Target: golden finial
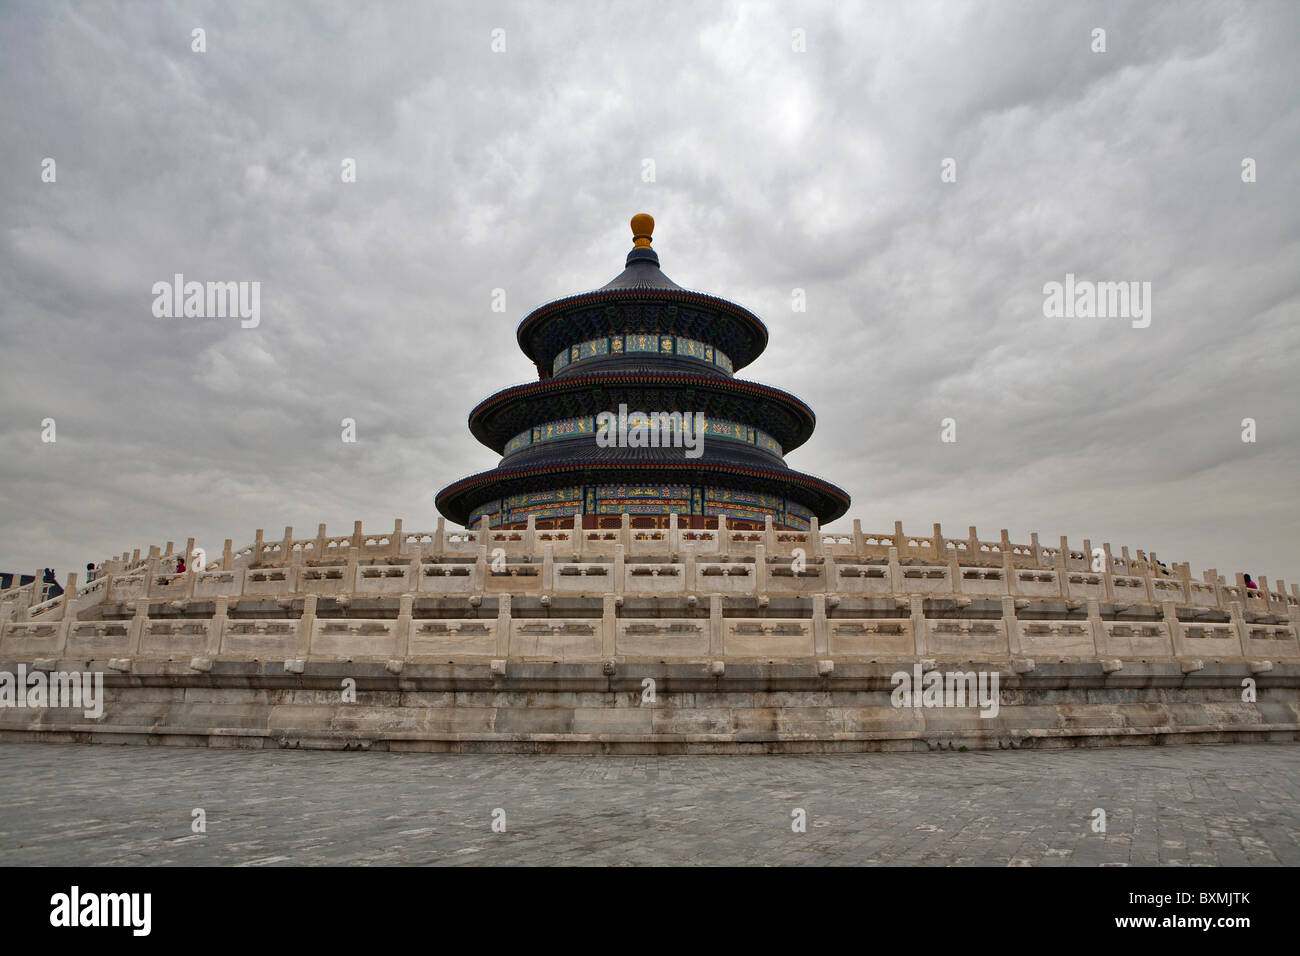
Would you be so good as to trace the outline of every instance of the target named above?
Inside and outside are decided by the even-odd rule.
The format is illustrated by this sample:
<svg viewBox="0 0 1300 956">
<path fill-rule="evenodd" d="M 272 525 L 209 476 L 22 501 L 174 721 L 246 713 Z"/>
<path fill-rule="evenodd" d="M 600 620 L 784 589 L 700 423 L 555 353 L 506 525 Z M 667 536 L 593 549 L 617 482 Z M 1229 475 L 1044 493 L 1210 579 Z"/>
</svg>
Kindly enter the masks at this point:
<svg viewBox="0 0 1300 956">
<path fill-rule="evenodd" d="M 649 214 L 641 213 L 632 217 L 631 224 L 634 240 L 634 248 L 651 248 L 654 220 Z"/>
</svg>

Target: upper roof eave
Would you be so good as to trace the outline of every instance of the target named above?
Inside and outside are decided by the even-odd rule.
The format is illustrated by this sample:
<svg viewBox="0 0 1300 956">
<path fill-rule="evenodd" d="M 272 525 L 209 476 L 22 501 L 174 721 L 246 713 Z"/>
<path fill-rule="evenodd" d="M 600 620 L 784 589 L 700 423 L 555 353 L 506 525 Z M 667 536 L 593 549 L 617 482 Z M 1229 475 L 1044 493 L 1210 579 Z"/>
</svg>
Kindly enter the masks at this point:
<svg viewBox="0 0 1300 956">
<path fill-rule="evenodd" d="M 533 347 L 528 335 L 546 319 L 565 310 L 593 303 L 643 299 L 675 299 L 715 308 L 725 311 L 748 327 L 756 340 L 756 346 L 748 356 L 732 356 L 737 371 L 752 362 L 766 347 L 768 342 L 768 329 L 760 318 L 749 310 L 730 300 L 707 293 L 681 288 L 646 287 L 601 288 L 552 300 L 533 310 L 518 325 L 516 335 L 520 350 L 536 365 L 541 366 L 542 362 Z"/>
</svg>

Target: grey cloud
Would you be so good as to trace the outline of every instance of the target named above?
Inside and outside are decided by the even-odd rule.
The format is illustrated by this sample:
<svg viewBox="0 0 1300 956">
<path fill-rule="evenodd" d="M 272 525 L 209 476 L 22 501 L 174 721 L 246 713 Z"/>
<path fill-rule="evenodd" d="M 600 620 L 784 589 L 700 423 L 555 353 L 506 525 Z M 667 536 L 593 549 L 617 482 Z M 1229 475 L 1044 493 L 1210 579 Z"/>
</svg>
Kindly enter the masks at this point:
<svg viewBox="0 0 1300 956">
<path fill-rule="evenodd" d="M 818 432 L 789 461 L 844 486 L 866 528 L 1010 529 L 1153 548 L 1168 560 L 1297 577 L 1297 283 L 1298 9 L 1292 4 L 487 4 L 14 4 L 0 11 L 0 397 L 0 567 L 74 569 L 110 553 L 194 534 L 208 548 L 323 522 L 434 525 L 433 490 L 496 461 L 467 432 L 466 414 L 486 394 L 534 375 L 515 345 L 514 324 L 540 302 L 601 284 L 621 270 L 632 212 L 653 212 L 663 269 L 680 284 L 740 300 L 770 324 L 770 350 L 741 375 L 795 392 L 818 412 Z M 263 325 L 243 331 L 234 320 L 157 320 L 150 313 L 151 285 L 182 271 L 188 278 L 262 281 Z M 1153 282 L 1153 325 L 1044 319 L 1041 286 L 1065 275 Z M 938 442 L 940 418 L 958 419 L 958 443 Z M 1259 183 L 1240 182 L 1241 157 L 1258 159 Z M 339 442 L 341 418 L 357 419 L 359 444 Z M 1240 420 L 1258 419 L 1260 442 L 1240 443 Z M 57 158 L 58 184 L 38 180 L 43 156 Z M 59 443 L 39 443 L 39 422 L 57 419 Z M 1108 53 L 1089 52 L 1092 27 L 1107 28 Z M 207 29 L 209 52 L 189 52 L 192 27 Z M 939 182 L 939 162 L 957 158 L 958 183 Z M 339 182 L 342 158 L 358 160 L 358 183 Z M 492 28 L 507 29 L 507 53 L 489 52 Z M 807 290 L 808 313 L 790 312 L 793 287 Z M 792 28 L 807 30 L 808 52 L 790 51 Z M 489 310 L 496 287 L 507 290 L 507 313 Z M 640 181 L 644 157 L 656 160 L 657 182 Z"/>
</svg>

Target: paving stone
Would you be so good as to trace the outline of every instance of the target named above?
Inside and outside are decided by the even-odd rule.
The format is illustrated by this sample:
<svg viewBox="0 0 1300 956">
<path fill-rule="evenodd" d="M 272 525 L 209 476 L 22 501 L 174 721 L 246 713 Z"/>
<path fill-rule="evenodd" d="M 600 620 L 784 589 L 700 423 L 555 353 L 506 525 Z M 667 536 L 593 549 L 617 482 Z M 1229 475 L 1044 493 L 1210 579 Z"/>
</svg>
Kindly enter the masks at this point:
<svg viewBox="0 0 1300 956">
<path fill-rule="evenodd" d="M 816 865 L 1026 865 L 1030 866 L 1300 864 L 1300 747 L 1285 744 L 1050 751 L 789 756 L 582 757 L 259 751 L 0 743 L 0 865 L 545 865 Z M 1107 833 L 1090 830 L 1095 806 L 1107 811 Z M 191 832 L 193 809 L 207 812 L 207 833 Z M 806 811 L 807 833 L 791 832 L 793 809 Z M 506 833 L 490 829 L 496 808 L 505 811 Z"/>
</svg>

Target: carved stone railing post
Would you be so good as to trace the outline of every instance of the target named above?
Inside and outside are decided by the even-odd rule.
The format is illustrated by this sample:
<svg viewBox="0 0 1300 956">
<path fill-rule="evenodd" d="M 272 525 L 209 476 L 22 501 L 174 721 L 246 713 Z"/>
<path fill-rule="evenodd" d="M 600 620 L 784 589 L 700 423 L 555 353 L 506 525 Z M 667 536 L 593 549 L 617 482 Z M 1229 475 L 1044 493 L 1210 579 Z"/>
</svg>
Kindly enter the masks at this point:
<svg viewBox="0 0 1300 956">
<path fill-rule="evenodd" d="M 825 657 L 829 652 L 829 629 L 826 605 L 826 595 L 823 593 L 813 594 L 813 614 L 812 619 L 814 646 L 814 654 Z"/>
<path fill-rule="evenodd" d="M 357 546 L 349 547 L 345 575 L 348 591 L 353 592 L 360 590 L 359 567 L 361 551 Z"/>
<path fill-rule="evenodd" d="M 710 607 L 709 630 L 709 653 L 714 660 L 722 658 L 725 653 L 725 639 L 724 622 L 722 612 L 722 595 L 715 593 L 709 596 Z"/>
<path fill-rule="evenodd" d="M 77 593 L 77 584 L 78 576 L 76 572 L 70 572 L 67 576 L 64 594 L 57 610 L 54 614 L 53 619 L 61 621 L 71 618 L 75 618 L 73 607 Z"/>
<path fill-rule="evenodd" d="M 1157 594 L 1154 575 L 1156 566 L 1153 553 L 1149 560 L 1140 562 L 1139 567 L 1139 574 L 1143 579 L 1146 601 L 1161 601 L 1161 596 Z M 1126 569 L 1132 575 L 1132 567 L 1128 553 L 1128 548 L 1124 547 L 1123 552 Z"/>
<path fill-rule="evenodd" d="M 602 634 L 602 655 L 605 660 L 612 660 L 616 654 L 616 640 L 617 632 L 616 607 L 617 597 L 613 594 L 605 593 L 603 600 L 603 609 L 601 626 Z"/>
<path fill-rule="evenodd" d="M 1165 601 L 1160 603 L 1166 632 L 1170 641 L 1171 653 L 1176 657 L 1182 658 L 1190 656 L 1186 643 L 1185 632 L 1181 623 L 1177 617 L 1176 606 L 1174 602 Z"/>
<path fill-rule="evenodd" d="M 32 604 L 31 599 L 31 594 L 36 592 L 36 585 L 37 581 L 33 581 L 28 594 L 19 596 L 13 603 L 14 605 L 10 620 L 14 623 L 23 623 L 28 621 L 30 617 L 29 609 Z"/>
<path fill-rule="evenodd" d="M 183 580 L 184 588 L 183 595 L 185 600 L 189 601 L 193 598 L 196 585 L 199 575 L 204 569 L 200 565 L 207 562 L 196 562 L 195 556 L 194 539 L 190 537 L 187 541 L 186 556 L 186 573 Z"/>
<path fill-rule="evenodd" d="M 928 636 L 926 620 L 924 616 L 924 598 L 919 594 L 914 594 L 909 596 L 910 614 L 914 637 L 914 653 L 919 657 L 924 657 L 928 652 Z"/>
<path fill-rule="evenodd" d="M 56 658 L 61 658 L 66 652 L 72 629 L 77 624 L 76 614 L 69 614 L 64 620 L 60 621 L 57 627 L 55 644 L 49 649 L 50 655 Z M 4 626 L 0 623 L 0 633 L 4 631 Z"/>
<path fill-rule="evenodd" d="M 1243 601 L 1229 601 L 1227 609 L 1234 628 L 1237 634 L 1243 657 L 1249 656 L 1249 630 L 1245 615 L 1245 611 Z"/>
<path fill-rule="evenodd" d="M 18 622 L 24 622 L 30 619 L 30 609 L 41 602 L 43 568 L 34 572 L 33 579 L 25 595 L 19 597 L 18 602 L 20 606 L 17 610 L 14 620 Z"/>
<path fill-rule="evenodd" d="M 78 576 L 76 572 L 70 572 L 67 576 L 65 590 L 58 606 L 45 615 L 52 621 L 57 621 L 57 642 L 50 650 L 57 656 L 62 654 L 67 645 L 68 635 L 72 626 L 76 620 L 75 610 L 73 606 L 76 598 Z M 0 617 L 0 631 L 3 631 L 3 617 Z"/>
<path fill-rule="evenodd" d="M 1014 596 L 1007 595 L 1001 598 L 1003 623 L 1007 641 L 1009 655 L 1018 656 L 1023 653 L 1019 622 L 1016 613 Z"/>
<path fill-rule="evenodd" d="M 554 542 L 546 542 L 543 546 L 543 562 L 541 580 L 541 588 L 543 593 L 550 594 L 554 589 Z"/>
<path fill-rule="evenodd" d="M 148 597 L 152 595 L 154 591 L 156 579 L 159 573 L 159 565 L 160 559 L 157 555 L 155 546 L 154 553 L 148 559 L 146 565 L 144 593 L 144 597 Z"/>
<path fill-rule="evenodd" d="M 625 549 L 622 543 L 618 543 L 615 547 L 614 561 L 613 566 L 614 585 L 615 593 L 621 596 L 625 590 Z"/>
<path fill-rule="evenodd" d="M 903 586 L 903 581 L 899 556 L 899 550 L 896 546 L 888 548 L 888 569 L 891 593 L 898 594 L 904 593 Z"/>
<path fill-rule="evenodd" d="M 222 595 L 214 598 L 214 614 L 209 625 L 206 646 L 206 655 L 210 658 L 219 656 L 228 619 L 229 597 Z"/>
<path fill-rule="evenodd" d="M 1105 657 L 1110 655 L 1109 637 L 1100 613 L 1100 601 L 1095 598 L 1089 598 L 1086 602 L 1087 615 L 1095 649 L 1098 657 Z"/>
<path fill-rule="evenodd" d="M 1267 577 L 1261 574 L 1257 580 L 1258 588 L 1257 594 L 1263 599 L 1263 608 L 1266 613 L 1271 613 L 1272 600 L 1269 593 L 1269 586 Z"/>
<path fill-rule="evenodd" d="M 496 654 L 499 659 L 505 659 L 509 658 L 512 612 L 511 595 L 507 593 L 498 596 L 498 613 L 496 623 Z M 551 548 L 548 543 L 547 548 Z"/>
<path fill-rule="evenodd" d="M 409 655 L 409 645 L 413 619 L 413 608 L 414 594 L 404 594 L 399 597 L 399 610 L 395 628 L 393 652 L 393 658 L 397 660 L 405 660 Z"/>
<path fill-rule="evenodd" d="M 765 544 L 758 544 L 755 549 L 754 594 L 761 597 L 766 593 L 768 587 L 767 548 Z"/>
<path fill-rule="evenodd" d="M 302 614 L 298 622 L 296 646 L 297 657 L 304 659 L 309 658 L 312 650 L 311 646 L 317 612 L 318 595 L 308 593 L 304 598 Z M 356 549 L 351 549 L 350 553 L 355 552 Z"/>
<path fill-rule="evenodd" d="M 134 615 L 129 626 L 129 642 L 127 656 L 134 658 L 139 657 L 144 629 L 147 624 L 150 604 L 147 598 L 141 598 L 136 601 L 134 609 Z"/>
<path fill-rule="evenodd" d="M 1203 582 L 1211 586 L 1214 592 L 1214 605 L 1219 608 L 1225 608 L 1224 596 L 1222 592 L 1220 578 L 1216 568 L 1212 568 L 1202 572 L 1202 578 Z"/>
</svg>

